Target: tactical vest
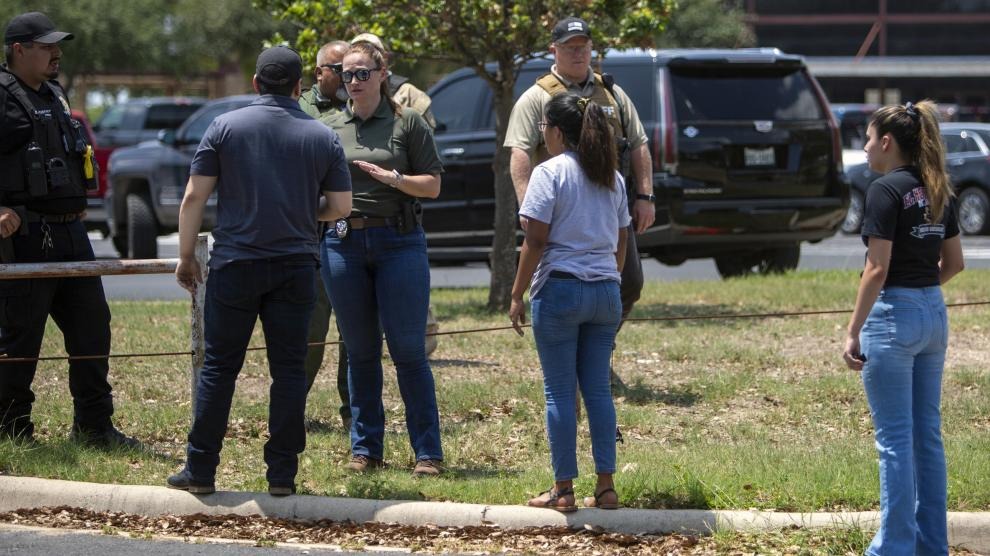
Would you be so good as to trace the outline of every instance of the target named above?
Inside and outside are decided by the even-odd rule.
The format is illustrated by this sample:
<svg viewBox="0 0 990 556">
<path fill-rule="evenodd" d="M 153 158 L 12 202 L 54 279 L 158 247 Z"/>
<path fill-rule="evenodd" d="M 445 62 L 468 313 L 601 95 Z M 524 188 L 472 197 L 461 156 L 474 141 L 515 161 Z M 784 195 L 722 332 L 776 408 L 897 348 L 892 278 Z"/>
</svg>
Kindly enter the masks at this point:
<svg viewBox="0 0 990 556">
<path fill-rule="evenodd" d="M 603 79 L 602 75 L 594 72 L 594 88 L 592 94 L 587 98 L 600 106 L 603 110 L 612 128 L 613 134 L 618 146 L 618 153 L 620 164 L 620 174 L 627 175 L 629 170 L 625 166 L 624 159 L 629 159 L 626 155 L 628 142 L 625 134 L 624 123 L 619 103 Z M 558 77 L 552 73 L 548 73 L 537 79 L 536 84 L 552 97 L 569 91 L 567 85 Z M 551 158 L 542 140 L 536 151 L 536 164 Z"/>
<path fill-rule="evenodd" d="M 19 103 L 32 122 L 32 137 L 20 148 L 9 154 L 0 154 L 0 191 L 5 205 L 16 205 L 32 200 L 51 200 L 74 197 L 85 197 L 87 189 L 98 188 L 96 162 L 79 122 L 72 119 L 68 103 L 60 86 L 52 80 L 41 85 L 50 89 L 58 101 L 52 105 L 50 112 L 37 109 L 16 77 L 4 68 L 0 68 L 0 86 Z M 83 168 L 87 158 L 92 166 Z"/>
</svg>

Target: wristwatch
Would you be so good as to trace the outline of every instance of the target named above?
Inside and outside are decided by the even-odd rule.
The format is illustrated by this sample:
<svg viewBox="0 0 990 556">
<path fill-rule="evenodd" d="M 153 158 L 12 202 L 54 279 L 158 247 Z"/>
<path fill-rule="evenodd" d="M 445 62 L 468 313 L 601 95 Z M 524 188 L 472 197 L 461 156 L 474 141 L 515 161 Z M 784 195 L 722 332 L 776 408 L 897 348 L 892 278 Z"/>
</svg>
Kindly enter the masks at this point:
<svg viewBox="0 0 990 556">
<path fill-rule="evenodd" d="M 656 196 L 653 194 L 646 194 L 638 193 L 634 196 L 636 200 L 644 200 L 652 202 L 656 202 Z"/>
<path fill-rule="evenodd" d="M 403 175 L 397 170 L 393 169 L 393 176 L 396 180 L 395 184 L 388 184 L 393 188 L 399 188 L 397 187 L 401 184 L 403 177 Z"/>
</svg>

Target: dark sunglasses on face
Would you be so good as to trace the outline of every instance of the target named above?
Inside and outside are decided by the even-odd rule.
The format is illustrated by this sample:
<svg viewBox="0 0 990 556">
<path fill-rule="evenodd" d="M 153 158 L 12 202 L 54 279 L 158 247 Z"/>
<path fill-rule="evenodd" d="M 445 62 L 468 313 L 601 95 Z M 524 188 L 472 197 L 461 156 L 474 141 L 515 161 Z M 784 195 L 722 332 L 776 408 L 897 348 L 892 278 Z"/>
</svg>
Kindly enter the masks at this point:
<svg viewBox="0 0 990 556">
<path fill-rule="evenodd" d="M 340 76 L 343 83 L 351 83 L 355 78 L 359 81 L 365 82 L 369 80 L 373 72 L 379 70 L 381 67 L 376 67 L 371 69 L 361 69 L 354 71 L 344 71 L 340 72 Z"/>
<path fill-rule="evenodd" d="M 338 63 L 334 64 L 325 64 L 319 67 L 328 69 L 337 74 L 340 74 L 342 71 L 342 63 Z"/>
</svg>

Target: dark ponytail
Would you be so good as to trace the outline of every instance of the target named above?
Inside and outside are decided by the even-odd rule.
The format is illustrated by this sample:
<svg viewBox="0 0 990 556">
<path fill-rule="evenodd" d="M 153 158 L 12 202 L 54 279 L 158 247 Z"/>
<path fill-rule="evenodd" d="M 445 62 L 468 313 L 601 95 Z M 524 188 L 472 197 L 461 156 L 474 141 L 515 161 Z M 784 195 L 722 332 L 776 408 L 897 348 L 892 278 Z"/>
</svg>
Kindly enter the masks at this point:
<svg viewBox="0 0 990 556">
<path fill-rule="evenodd" d="M 617 167 L 617 150 L 611 126 L 604 112 L 600 106 L 574 93 L 565 93 L 553 97 L 546 107 L 546 119 L 548 124 L 561 130 L 566 146 L 576 152 L 579 164 L 589 180 L 597 185 L 610 189 L 615 188 L 615 178 Z"/>
<path fill-rule="evenodd" d="M 928 216 L 930 224 L 939 223 L 953 193 L 945 167 L 945 148 L 941 138 L 938 122 L 939 118 L 936 105 L 932 100 L 924 100 L 916 104 L 892 105 L 881 108 L 871 117 L 870 124 L 874 126 L 877 138 L 890 133 L 904 154 L 919 170 L 928 197 L 929 209 Z"/>
</svg>

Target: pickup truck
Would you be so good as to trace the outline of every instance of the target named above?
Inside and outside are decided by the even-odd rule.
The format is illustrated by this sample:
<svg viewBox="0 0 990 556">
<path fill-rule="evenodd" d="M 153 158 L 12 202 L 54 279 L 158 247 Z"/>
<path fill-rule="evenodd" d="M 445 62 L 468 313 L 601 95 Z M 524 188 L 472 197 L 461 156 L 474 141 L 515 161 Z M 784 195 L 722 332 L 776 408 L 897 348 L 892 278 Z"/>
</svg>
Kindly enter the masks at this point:
<svg viewBox="0 0 990 556">
<path fill-rule="evenodd" d="M 109 190 L 107 197 L 108 223 L 114 246 L 122 257 L 142 259 L 158 258 L 157 237 L 177 232 L 179 207 L 183 197 L 193 155 L 204 133 L 214 118 L 221 114 L 247 105 L 257 97 L 253 95 L 241 95 L 217 99 L 206 103 L 190 115 L 176 131 L 161 129 L 155 139 L 142 142 L 134 146 L 117 149 L 110 157 L 108 174 Z M 215 225 L 215 198 L 210 199 L 204 218 L 204 227 L 211 228 Z"/>
</svg>

